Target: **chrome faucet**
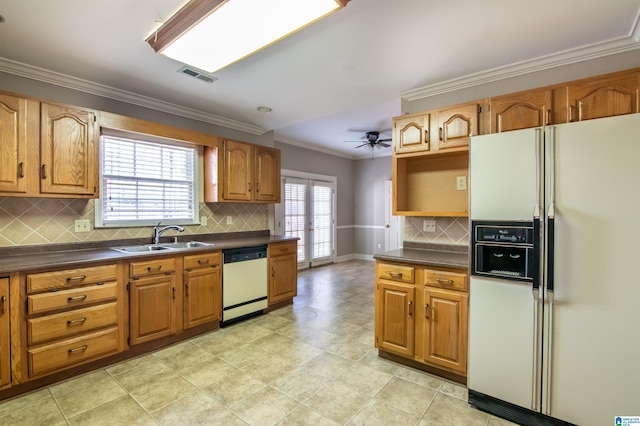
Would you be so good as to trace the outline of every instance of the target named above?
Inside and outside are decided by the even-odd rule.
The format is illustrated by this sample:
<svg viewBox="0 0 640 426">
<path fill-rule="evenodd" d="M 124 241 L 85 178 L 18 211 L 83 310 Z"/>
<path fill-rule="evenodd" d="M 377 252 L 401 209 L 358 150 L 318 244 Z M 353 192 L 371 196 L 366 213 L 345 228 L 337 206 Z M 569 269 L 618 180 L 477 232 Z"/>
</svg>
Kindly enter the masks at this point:
<svg viewBox="0 0 640 426">
<path fill-rule="evenodd" d="M 159 240 L 161 235 L 165 232 L 172 229 L 182 232 L 184 231 L 184 228 L 180 226 L 174 225 L 169 225 L 162 228 L 159 228 L 161 222 L 158 222 L 158 223 L 154 228 L 153 242 L 155 245 L 159 244 Z"/>
</svg>

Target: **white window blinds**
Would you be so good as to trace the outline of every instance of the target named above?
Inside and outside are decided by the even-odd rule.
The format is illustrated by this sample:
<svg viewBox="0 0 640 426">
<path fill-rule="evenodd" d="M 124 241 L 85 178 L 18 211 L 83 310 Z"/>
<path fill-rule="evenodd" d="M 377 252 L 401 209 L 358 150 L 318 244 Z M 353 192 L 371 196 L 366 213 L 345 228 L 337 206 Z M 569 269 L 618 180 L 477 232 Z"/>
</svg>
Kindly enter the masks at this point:
<svg viewBox="0 0 640 426">
<path fill-rule="evenodd" d="M 102 137 L 102 224 L 106 226 L 113 224 L 148 224 L 162 220 L 165 223 L 194 223 L 196 219 L 196 205 L 194 193 L 196 148 L 164 144 L 106 136 Z"/>
</svg>

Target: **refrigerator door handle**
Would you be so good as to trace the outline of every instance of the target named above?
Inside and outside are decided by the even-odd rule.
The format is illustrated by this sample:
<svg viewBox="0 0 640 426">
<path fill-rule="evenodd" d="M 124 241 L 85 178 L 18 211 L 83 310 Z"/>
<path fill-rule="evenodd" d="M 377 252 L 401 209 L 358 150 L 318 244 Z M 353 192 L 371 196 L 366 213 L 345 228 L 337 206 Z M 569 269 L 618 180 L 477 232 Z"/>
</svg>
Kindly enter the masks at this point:
<svg viewBox="0 0 640 426">
<path fill-rule="evenodd" d="M 533 233 L 532 276 L 532 296 L 534 300 L 533 307 L 533 339 L 534 363 L 532 370 L 533 377 L 532 382 L 531 405 L 531 409 L 538 412 L 540 408 L 540 395 L 539 380 L 541 368 L 541 358 L 539 328 L 540 299 L 539 294 L 541 271 L 541 267 L 540 263 L 542 247 L 541 246 L 541 222 L 542 210 L 541 206 L 542 198 L 542 193 L 541 189 L 542 181 L 543 143 L 543 130 L 540 128 L 535 128 L 535 142 L 534 147 L 535 151 L 534 190 Z"/>
</svg>

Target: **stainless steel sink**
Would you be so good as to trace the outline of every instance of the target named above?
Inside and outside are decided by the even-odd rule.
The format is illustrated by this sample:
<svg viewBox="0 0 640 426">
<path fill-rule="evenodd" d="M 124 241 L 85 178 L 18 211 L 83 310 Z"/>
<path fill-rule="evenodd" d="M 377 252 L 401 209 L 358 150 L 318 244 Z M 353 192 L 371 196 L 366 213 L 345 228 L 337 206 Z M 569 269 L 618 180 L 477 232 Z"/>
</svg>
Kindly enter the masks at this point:
<svg viewBox="0 0 640 426">
<path fill-rule="evenodd" d="M 136 245 L 134 246 L 113 247 L 112 249 L 117 251 L 130 253 L 145 252 L 150 252 L 164 250 L 168 250 L 168 248 L 160 245 Z"/>
<path fill-rule="evenodd" d="M 160 246 L 171 249 L 193 248 L 213 246 L 214 244 L 210 243 L 206 243 L 195 241 L 192 241 L 188 242 L 181 242 L 169 243 L 161 244 Z"/>
<path fill-rule="evenodd" d="M 117 247 L 113 247 L 112 249 L 118 251 L 128 253 L 132 253 L 151 252 L 164 250 L 206 247 L 215 245 L 210 243 L 205 243 L 194 241 L 189 242 L 183 242 L 169 243 L 156 245 L 152 244 L 144 245 L 137 245 Z"/>
</svg>

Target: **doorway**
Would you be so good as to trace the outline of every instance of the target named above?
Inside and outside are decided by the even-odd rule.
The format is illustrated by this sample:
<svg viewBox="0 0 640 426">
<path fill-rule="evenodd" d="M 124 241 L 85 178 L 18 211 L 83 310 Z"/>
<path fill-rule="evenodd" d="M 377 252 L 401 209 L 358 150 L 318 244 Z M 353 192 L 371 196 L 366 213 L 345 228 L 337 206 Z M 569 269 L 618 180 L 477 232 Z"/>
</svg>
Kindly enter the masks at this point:
<svg viewBox="0 0 640 426">
<path fill-rule="evenodd" d="M 300 269 L 333 262 L 335 250 L 335 177 L 313 175 L 313 178 L 309 178 L 311 174 L 291 172 L 287 176 L 283 170 L 282 183 L 283 200 L 275 209 L 275 228 L 278 235 L 298 237 L 298 268 Z"/>
</svg>

